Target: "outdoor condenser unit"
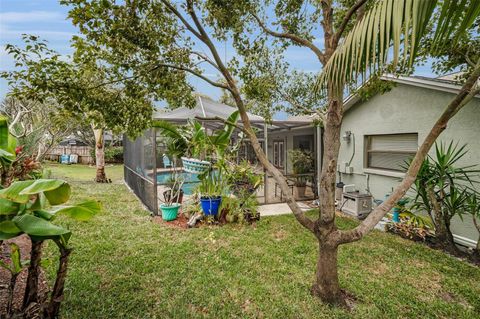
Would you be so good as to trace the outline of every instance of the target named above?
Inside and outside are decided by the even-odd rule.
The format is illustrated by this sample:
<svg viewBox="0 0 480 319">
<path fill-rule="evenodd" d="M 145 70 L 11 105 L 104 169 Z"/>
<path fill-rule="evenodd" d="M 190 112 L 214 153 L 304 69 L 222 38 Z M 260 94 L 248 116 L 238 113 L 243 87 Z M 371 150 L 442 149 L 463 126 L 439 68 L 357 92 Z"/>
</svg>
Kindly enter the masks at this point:
<svg viewBox="0 0 480 319">
<path fill-rule="evenodd" d="M 342 212 L 351 215 L 360 219 L 366 218 L 372 209 L 372 202 L 373 200 L 371 194 L 364 194 L 357 192 L 343 192 L 342 205 L 343 203 Z"/>
</svg>

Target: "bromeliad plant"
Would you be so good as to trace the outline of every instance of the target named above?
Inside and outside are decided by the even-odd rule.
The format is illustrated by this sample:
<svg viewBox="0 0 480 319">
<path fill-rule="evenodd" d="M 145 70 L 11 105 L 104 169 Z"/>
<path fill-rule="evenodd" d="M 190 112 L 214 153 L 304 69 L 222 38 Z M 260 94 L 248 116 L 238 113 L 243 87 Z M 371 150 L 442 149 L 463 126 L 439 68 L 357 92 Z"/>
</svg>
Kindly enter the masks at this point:
<svg viewBox="0 0 480 319">
<path fill-rule="evenodd" d="M 57 216 L 65 215 L 79 221 L 87 220 L 100 211 L 100 204 L 95 201 L 88 201 L 75 205 L 65 205 L 70 198 L 71 190 L 70 186 L 66 181 L 51 179 L 37 179 L 39 180 L 18 181 L 13 183 L 7 188 L 0 190 L 0 240 L 7 240 L 25 234 L 30 238 L 32 245 L 26 287 L 21 311 L 23 312 L 40 302 L 38 288 L 41 257 L 43 243 L 47 240 L 51 240 L 57 245 L 60 255 L 58 268 L 54 285 L 49 299 L 44 305 L 40 305 L 41 315 L 48 318 L 58 318 L 67 273 L 68 259 L 72 249 L 68 243 L 71 236 L 71 231 L 54 223 Z"/>
</svg>

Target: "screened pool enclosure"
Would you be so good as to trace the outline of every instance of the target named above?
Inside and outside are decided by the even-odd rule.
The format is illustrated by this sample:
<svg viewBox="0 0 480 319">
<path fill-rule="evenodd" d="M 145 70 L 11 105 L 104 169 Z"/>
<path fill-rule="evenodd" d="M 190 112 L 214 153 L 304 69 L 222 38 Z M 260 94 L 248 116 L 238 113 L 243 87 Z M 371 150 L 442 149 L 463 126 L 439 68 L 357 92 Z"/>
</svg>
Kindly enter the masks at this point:
<svg viewBox="0 0 480 319">
<path fill-rule="evenodd" d="M 143 203 L 153 214 L 157 215 L 159 211 L 159 199 L 164 190 L 173 170 L 181 171 L 182 160 L 176 160 L 168 155 L 166 141 L 158 129 L 152 128 L 145 131 L 143 135 L 133 141 L 124 136 L 124 172 L 125 182 Z M 302 174 L 302 178 L 308 181 L 308 185 L 304 200 L 316 199 L 319 169 L 317 163 L 321 162 L 321 130 L 319 126 L 314 126 L 312 120 L 304 117 L 281 121 L 273 121 L 268 123 L 260 116 L 249 114 L 250 121 L 257 131 L 257 136 L 270 162 L 282 170 L 293 193 L 294 180 L 300 176 L 293 174 L 287 150 L 297 148 L 307 148 L 314 156 L 314 170 L 307 174 Z M 197 119 L 207 131 L 214 131 L 224 127 L 224 122 L 236 109 L 230 106 L 216 102 L 204 97 L 197 97 L 197 106 L 191 109 L 181 108 L 166 112 L 160 111 L 154 114 L 154 120 L 164 120 L 179 125 L 186 125 L 189 119 Z M 277 203 L 284 201 L 284 197 L 274 179 L 266 173 L 258 163 L 256 156 L 248 140 L 242 139 L 236 161 L 247 160 L 251 163 L 252 170 L 264 174 L 264 184 L 255 192 L 260 204 Z M 198 182 L 198 175 L 185 172 L 181 172 L 185 180 L 182 188 L 186 196 L 193 193 Z M 237 142 L 239 129 L 232 136 L 232 144 Z M 237 125 L 242 125 L 240 120 Z"/>
</svg>

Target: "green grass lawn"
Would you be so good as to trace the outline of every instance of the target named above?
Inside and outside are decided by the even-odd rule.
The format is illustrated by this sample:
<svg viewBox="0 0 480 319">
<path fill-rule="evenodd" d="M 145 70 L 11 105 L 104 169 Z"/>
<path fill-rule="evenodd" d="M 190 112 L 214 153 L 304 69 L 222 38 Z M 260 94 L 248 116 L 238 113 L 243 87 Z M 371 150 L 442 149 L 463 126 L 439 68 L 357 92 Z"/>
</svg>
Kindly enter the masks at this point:
<svg viewBox="0 0 480 319">
<path fill-rule="evenodd" d="M 95 166 L 81 165 L 76 164 L 70 165 L 55 163 L 51 162 L 47 164 L 47 169 L 51 171 L 52 177 L 57 178 L 64 179 L 68 179 L 72 181 L 83 182 L 87 181 L 89 182 L 94 180 L 95 176 L 96 170 Z M 123 165 L 111 164 L 107 164 L 105 167 L 106 174 L 108 178 L 112 179 L 113 182 L 122 182 L 123 178 Z"/>
<path fill-rule="evenodd" d="M 358 298 L 356 308 L 351 312 L 325 306 L 308 293 L 313 280 L 317 249 L 315 239 L 300 226 L 291 215 L 263 218 L 254 226 L 233 225 L 182 230 L 155 224 L 136 198 L 121 182 L 121 166 L 116 166 L 106 171 L 116 183 L 99 185 L 84 182 L 93 178 L 94 169 L 78 166 L 56 166 L 51 166 L 53 175 L 70 180 L 74 187 L 74 201 L 95 197 L 103 203 L 104 211 L 90 222 L 76 223 L 63 219 L 58 221 L 69 226 L 73 232 L 71 243 L 75 248 L 72 256 L 62 312 L 65 318 L 321 318 L 480 318 L 480 269 L 422 245 L 376 231 L 360 242 L 340 247 L 339 257 L 341 285 Z M 338 219 L 339 227 L 352 227 L 355 222 L 347 219 Z M 48 272 L 53 275 L 55 264 L 49 263 Z M 54 248 L 51 244 L 46 254 L 51 256 Z"/>
</svg>

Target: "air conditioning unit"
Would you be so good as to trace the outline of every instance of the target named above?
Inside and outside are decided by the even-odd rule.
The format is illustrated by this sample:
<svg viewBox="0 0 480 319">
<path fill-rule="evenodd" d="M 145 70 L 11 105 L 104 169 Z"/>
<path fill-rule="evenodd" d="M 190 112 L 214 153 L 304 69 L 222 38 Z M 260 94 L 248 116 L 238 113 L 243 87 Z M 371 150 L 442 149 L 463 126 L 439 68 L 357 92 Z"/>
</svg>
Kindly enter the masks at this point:
<svg viewBox="0 0 480 319">
<path fill-rule="evenodd" d="M 359 219 L 365 219 L 372 210 L 372 205 L 373 199 L 370 194 L 364 194 L 357 192 L 343 192 L 342 197 L 342 212 L 346 213 Z"/>
</svg>

